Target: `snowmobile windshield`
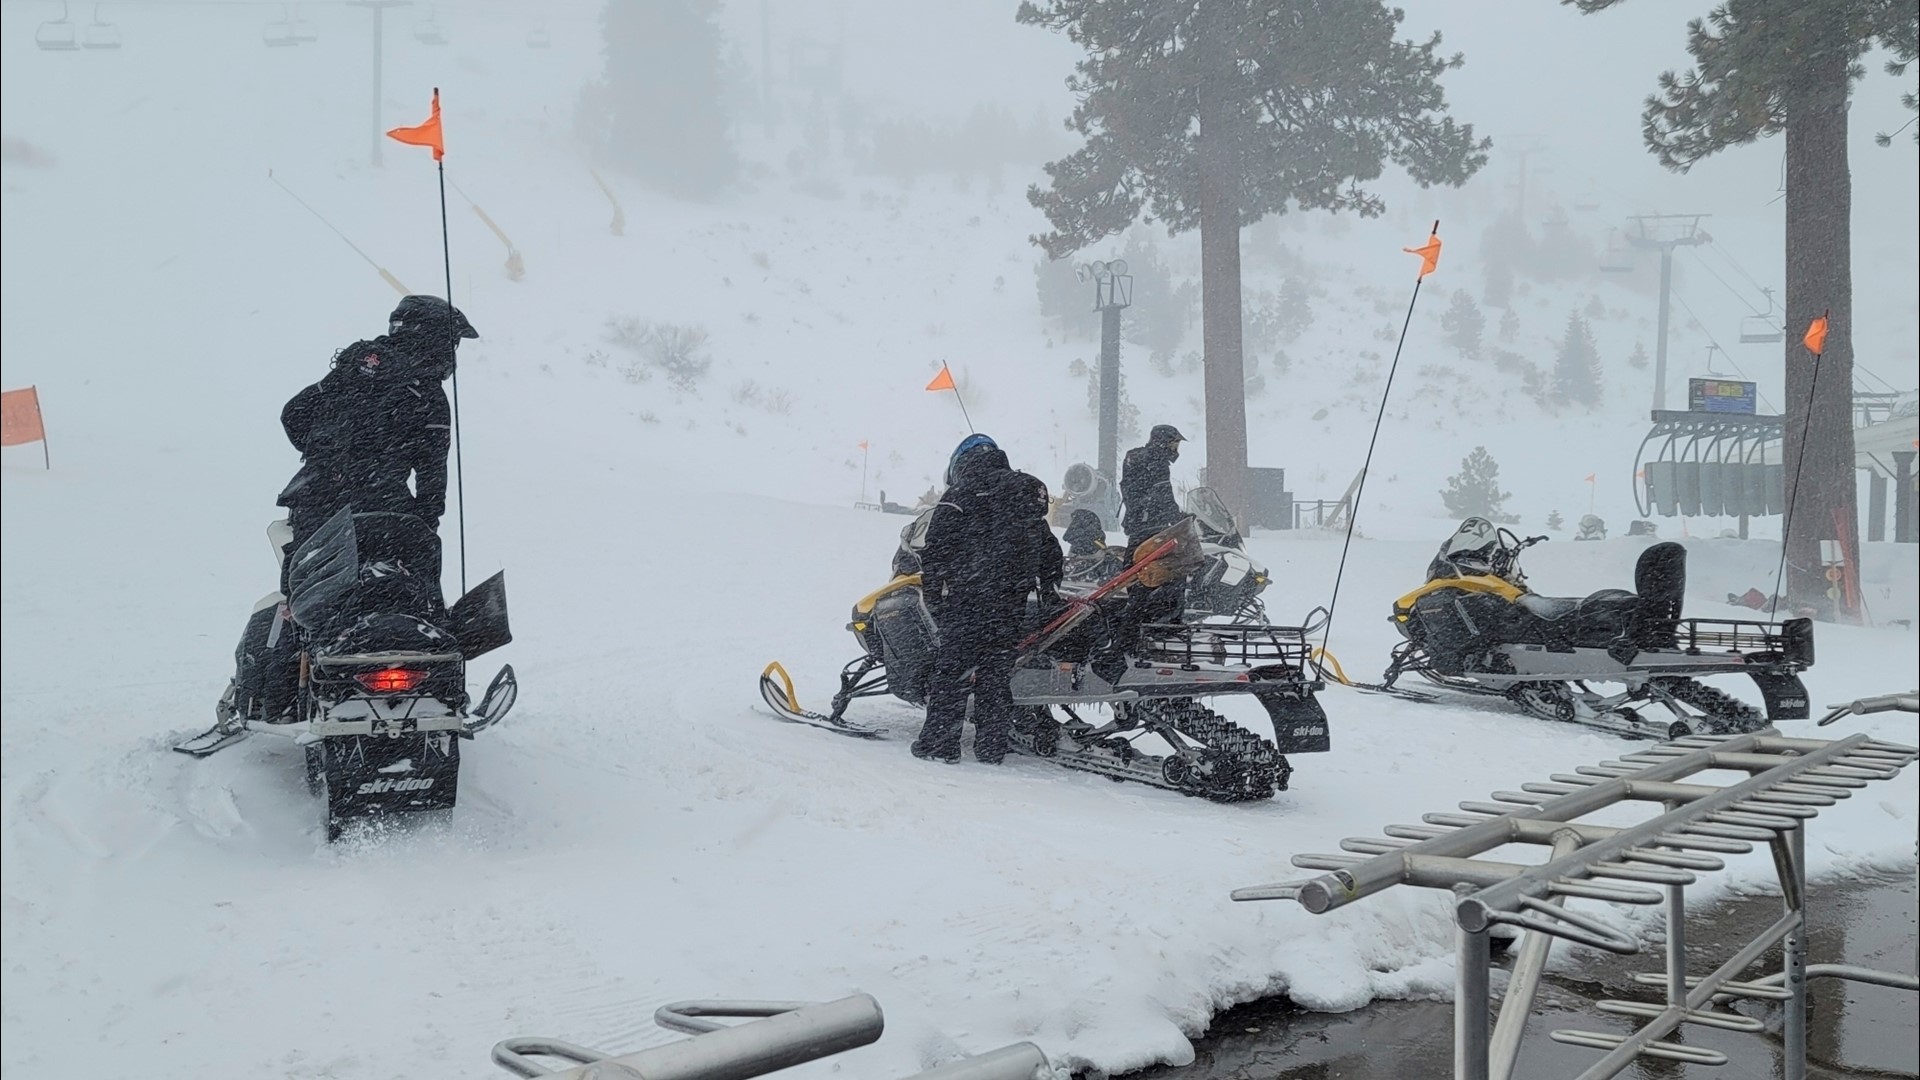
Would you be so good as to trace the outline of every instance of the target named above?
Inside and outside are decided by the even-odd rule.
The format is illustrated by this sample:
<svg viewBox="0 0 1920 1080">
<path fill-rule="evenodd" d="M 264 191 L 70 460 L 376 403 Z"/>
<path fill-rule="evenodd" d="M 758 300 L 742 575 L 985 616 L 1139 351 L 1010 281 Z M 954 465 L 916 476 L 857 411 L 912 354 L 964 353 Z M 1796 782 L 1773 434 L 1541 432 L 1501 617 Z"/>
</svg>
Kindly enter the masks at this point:
<svg viewBox="0 0 1920 1080">
<path fill-rule="evenodd" d="M 1500 541 L 1497 528 L 1486 518 L 1473 517 L 1465 520 L 1443 544 L 1429 568 L 1428 580 L 1446 577 L 1485 575 L 1495 573 Z"/>
<path fill-rule="evenodd" d="M 376 610 L 429 617 L 438 616 L 443 608 L 438 582 L 440 554 L 438 535 L 425 521 L 412 515 L 389 513 L 354 514 L 344 507 L 294 552 L 289 573 L 289 605 L 295 622 L 312 630 L 342 619 Z"/>
<path fill-rule="evenodd" d="M 1197 519 L 1205 535 L 1226 537 L 1236 536 L 1237 532 L 1233 516 L 1216 492 L 1208 486 L 1191 489 L 1187 494 L 1185 510 Z"/>
</svg>

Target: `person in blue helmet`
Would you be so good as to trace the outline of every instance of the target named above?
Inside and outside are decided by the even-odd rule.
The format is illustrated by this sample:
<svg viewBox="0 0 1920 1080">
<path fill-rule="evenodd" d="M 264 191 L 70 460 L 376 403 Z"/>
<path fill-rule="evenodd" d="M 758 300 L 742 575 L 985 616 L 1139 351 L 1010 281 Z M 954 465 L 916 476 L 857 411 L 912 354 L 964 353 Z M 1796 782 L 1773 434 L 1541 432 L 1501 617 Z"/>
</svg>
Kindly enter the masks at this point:
<svg viewBox="0 0 1920 1080">
<path fill-rule="evenodd" d="M 917 758 L 951 762 L 959 760 L 969 696 L 973 701 L 975 759 L 998 764 L 1008 750 L 1014 716 L 1010 682 L 1028 596 L 1037 589 L 1044 599 L 1055 596 L 1064 563 L 1059 543 L 1046 523 L 1047 491 L 1041 480 L 1012 469 L 1005 453 L 987 436 L 975 434 L 962 442 L 949 461 L 946 492 L 930 517 L 919 556 L 922 592 L 936 629 L 926 720 L 911 750 Z"/>
</svg>

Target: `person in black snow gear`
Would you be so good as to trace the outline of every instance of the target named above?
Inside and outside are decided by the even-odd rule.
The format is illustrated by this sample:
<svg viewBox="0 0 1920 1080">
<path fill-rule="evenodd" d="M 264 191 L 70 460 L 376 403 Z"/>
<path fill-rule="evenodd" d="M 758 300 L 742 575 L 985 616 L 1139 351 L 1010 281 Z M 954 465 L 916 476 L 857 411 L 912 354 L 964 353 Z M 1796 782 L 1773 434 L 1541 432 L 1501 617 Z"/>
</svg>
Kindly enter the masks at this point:
<svg viewBox="0 0 1920 1080">
<path fill-rule="evenodd" d="M 283 429 L 304 463 L 276 501 L 287 509 L 291 538 L 282 549 L 282 594 L 293 552 L 344 506 L 358 513 L 389 511 L 414 515 L 436 530 L 445 511 L 452 416 L 442 382 L 453 374 L 458 341 L 479 336 L 463 314 L 440 297 L 416 295 L 404 297 L 389 316 L 389 333 L 337 351 L 328 375 L 294 395 L 281 412 Z M 283 605 L 254 612 L 238 650 L 234 700 L 236 713 L 266 720 L 279 716 L 292 706 L 295 664 Z M 403 562 L 416 563 L 424 580 L 438 584 L 440 563 L 438 546 L 402 555 Z"/>
<path fill-rule="evenodd" d="M 1130 566 L 1141 544 L 1186 516 L 1174 495 L 1170 472 L 1172 463 L 1177 460 L 1184 437 L 1173 425 L 1162 424 L 1152 427 L 1147 444 L 1128 451 L 1123 462 L 1121 482 L 1123 505 L 1122 524 L 1127 536 L 1125 564 Z M 1152 588 L 1137 580 L 1128 585 L 1126 602 L 1114 625 L 1111 638 L 1092 660 L 1095 673 L 1110 682 L 1118 681 L 1143 625 L 1179 617 L 1184 582 L 1172 582 Z"/>
<path fill-rule="evenodd" d="M 959 760 L 969 695 L 973 701 L 976 759 L 986 763 L 1000 763 L 1008 748 L 1014 716 L 1010 682 L 1028 596 L 1038 588 L 1044 603 L 1056 602 L 1063 561 L 1059 544 L 1046 523 L 1047 488 L 1038 478 L 1011 470 L 1006 454 L 984 436 L 972 436 L 957 450 L 949 469 L 949 488 L 931 518 L 920 557 L 922 593 L 934 623 L 936 635 L 925 722 L 911 749 L 916 757 L 950 762 Z"/>
</svg>

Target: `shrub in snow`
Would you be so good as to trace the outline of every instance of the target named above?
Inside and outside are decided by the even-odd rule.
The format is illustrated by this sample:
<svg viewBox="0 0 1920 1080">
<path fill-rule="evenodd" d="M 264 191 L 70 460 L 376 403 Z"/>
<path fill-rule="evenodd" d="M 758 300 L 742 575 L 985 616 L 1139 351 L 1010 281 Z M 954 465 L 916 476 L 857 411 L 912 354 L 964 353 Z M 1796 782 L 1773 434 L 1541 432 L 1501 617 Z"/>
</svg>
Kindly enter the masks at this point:
<svg viewBox="0 0 1920 1080">
<path fill-rule="evenodd" d="M 710 369 L 712 362 L 706 351 L 707 332 L 698 326 L 663 323 L 654 323 L 630 318 L 609 320 L 608 341 L 634 353 L 639 358 L 622 369 L 631 381 L 644 382 L 650 377 L 649 367 L 660 370 L 672 385 L 683 391 L 694 391 Z"/>
<path fill-rule="evenodd" d="M 1496 521 L 1514 521 L 1501 513 L 1502 506 L 1511 493 L 1499 490 L 1498 465 L 1484 446 L 1478 446 L 1463 460 L 1460 472 L 1447 480 L 1447 488 L 1439 493 L 1449 513 L 1458 518 L 1481 516 Z"/>
</svg>

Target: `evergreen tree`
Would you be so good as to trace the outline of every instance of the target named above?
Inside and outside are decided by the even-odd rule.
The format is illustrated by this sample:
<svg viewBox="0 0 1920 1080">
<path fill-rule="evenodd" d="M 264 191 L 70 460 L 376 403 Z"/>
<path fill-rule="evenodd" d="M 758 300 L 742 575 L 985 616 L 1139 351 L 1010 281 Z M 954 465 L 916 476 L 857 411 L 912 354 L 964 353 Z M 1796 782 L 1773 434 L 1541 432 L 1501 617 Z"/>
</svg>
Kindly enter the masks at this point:
<svg viewBox="0 0 1920 1080">
<path fill-rule="evenodd" d="M 1630 367 L 1636 370 L 1645 370 L 1649 364 L 1649 358 L 1643 342 L 1636 342 L 1634 349 L 1628 358 L 1627 362 Z"/>
<path fill-rule="evenodd" d="M 1601 319 L 1605 316 L 1606 310 L 1604 303 L 1599 294 L 1592 294 L 1585 308 L 1585 314 L 1591 320 Z"/>
<path fill-rule="evenodd" d="M 1509 308 L 1503 312 L 1498 329 L 1499 339 L 1504 342 L 1511 342 L 1516 339 L 1520 328 L 1520 322 L 1516 312 Z"/>
<path fill-rule="evenodd" d="M 1423 43 L 1396 39 L 1402 13 L 1374 0 L 1330 4 L 1298 0 L 1022 0 L 1017 20 L 1064 32 L 1087 52 L 1069 82 L 1079 100 L 1068 126 L 1084 140 L 1076 151 L 1047 165 L 1050 186 L 1030 189 L 1029 200 L 1046 213 L 1053 231 L 1034 239 L 1052 255 L 1062 256 L 1129 227 L 1145 212 L 1175 233 L 1198 228 L 1201 235 L 1207 474 L 1230 508 L 1243 509 L 1246 443 L 1239 231 L 1264 216 L 1297 207 L 1380 215 L 1384 201 L 1360 184 L 1377 178 L 1391 161 L 1422 184 L 1461 184 L 1485 163 L 1487 142 L 1449 118 L 1439 76 L 1461 59 L 1440 54 L 1438 34 Z"/>
<path fill-rule="evenodd" d="M 1063 336 L 1071 338 L 1089 337 L 1099 321 L 1093 310 L 1093 285 L 1078 281 L 1072 265 L 1067 259 L 1042 258 L 1034 268 L 1037 295 L 1042 316 L 1054 324 Z"/>
<path fill-rule="evenodd" d="M 1453 293 L 1450 307 L 1442 314 L 1441 325 L 1449 344 L 1465 357 L 1478 358 L 1481 350 L 1485 319 L 1469 293 L 1463 290 L 1457 290 Z"/>
<path fill-rule="evenodd" d="M 1164 367 L 1176 353 L 1183 342 L 1189 321 L 1193 290 L 1190 282 L 1174 283 L 1172 270 L 1162 259 L 1159 247 L 1146 229 L 1132 231 L 1121 255 L 1133 279 L 1132 302 L 1123 315 L 1124 340 L 1147 347 L 1150 357 Z"/>
<path fill-rule="evenodd" d="M 1478 446 L 1463 460 L 1460 472 L 1447 480 L 1447 488 L 1440 493 L 1446 509 L 1456 518 L 1479 516 L 1496 521 L 1502 520 L 1501 508 L 1511 493 L 1499 490 L 1498 465 L 1484 446 Z"/>
<path fill-rule="evenodd" d="M 1911 0 L 1727 0 L 1688 24 L 1687 47 L 1695 65 L 1684 73 L 1664 72 L 1643 111 L 1643 139 L 1662 165 L 1678 173 L 1723 150 L 1784 133 L 1787 359 L 1784 458 L 1803 463 L 1788 479 L 1793 530 L 1787 538 L 1788 596 L 1825 604 L 1819 540 L 1833 538 L 1837 521 L 1844 550 L 1858 550 L 1851 395 L 1853 376 L 1848 106 L 1853 82 L 1866 74 L 1859 58 L 1877 46 L 1894 54 L 1888 70 L 1898 73 L 1920 53 L 1920 7 Z M 1800 331 L 1825 312 L 1829 331 L 1815 394 L 1814 364 L 1797 345 Z M 1613 6 L 1620 0 L 1562 0 L 1589 14 Z"/>
<path fill-rule="evenodd" d="M 1284 281 L 1274 308 L 1275 329 L 1286 342 L 1291 343 L 1314 322 L 1310 290 L 1306 282 L 1296 275 L 1289 275 Z"/>
<path fill-rule="evenodd" d="M 1550 512 L 1546 520 L 1545 524 L 1548 529 L 1555 532 L 1562 531 L 1564 527 L 1564 519 L 1561 513 L 1557 509 Z"/>
<path fill-rule="evenodd" d="M 1557 401 L 1585 406 L 1590 409 L 1598 405 L 1602 397 L 1601 374 L 1598 352 L 1589 325 L 1576 309 L 1570 314 L 1567 328 L 1557 354 L 1553 372 L 1553 394 Z"/>
<path fill-rule="evenodd" d="M 726 92 L 716 0 L 608 0 L 601 17 L 605 67 L 603 78 L 587 89 L 586 97 L 601 106 L 584 117 L 590 126 L 584 133 L 592 152 L 662 191 L 681 196 L 704 196 L 731 183 L 739 166 L 729 136 L 730 119 L 724 104 Z"/>
</svg>

